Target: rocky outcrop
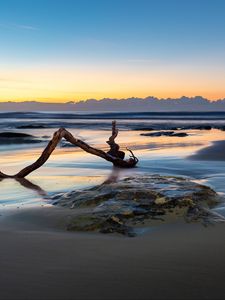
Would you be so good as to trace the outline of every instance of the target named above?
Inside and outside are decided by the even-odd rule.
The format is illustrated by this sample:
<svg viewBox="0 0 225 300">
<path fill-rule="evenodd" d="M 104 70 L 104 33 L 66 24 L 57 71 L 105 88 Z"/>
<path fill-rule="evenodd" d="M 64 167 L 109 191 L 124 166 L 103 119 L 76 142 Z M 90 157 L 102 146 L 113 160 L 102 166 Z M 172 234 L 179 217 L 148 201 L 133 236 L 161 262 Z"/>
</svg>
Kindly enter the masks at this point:
<svg viewBox="0 0 225 300">
<path fill-rule="evenodd" d="M 37 124 L 29 124 L 25 125 L 18 126 L 15 128 L 22 129 L 40 129 L 49 128 L 45 125 Z"/>
<path fill-rule="evenodd" d="M 175 210 L 179 214 L 185 215 L 187 221 L 198 219 L 202 219 L 205 223 L 210 222 L 211 214 L 209 208 L 218 202 L 219 197 L 211 188 L 196 183 L 187 179 L 181 178 L 155 175 L 153 176 L 138 176 L 125 178 L 114 183 L 104 184 L 87 189 L 74 191 L 62 194 L 56 195 L 52 197 L 54 204 L 60 206 L 78 210 L 76 217 L 72 218 L 67 225 L 67 230 L 84 231 L 98 231 L 104 233 L 119 233 L 130 236 L 136 235 L 138 228 L 150 220 L 163 220 L 168 214 L 172 214 Z M 199 212 L 203 212 L 203 204 L 204 206 L 204 221 Z M 208 213 L 208 218 L 205 217 Z"/>
<path fill-rule="evenodd" d="M 147 133 L 143 133 L 139 135 L 143 136 L 147 136 L 156 137 L 163 136 L 178 137 L 184 137 L 188 136 L 188 134 L 184 132 L 180 132 L 176 133 L 173 131 L 157 131 L 159 132 Z"/>
<path fill-rule="evenodd" d="M 1 132 L 0 134 L 0 138 L 33 138 L 33 136 L 29 134 L 16 132 Z"/>
<path fill-rule="evenodd" d="M 185 125 L 179 124 L 170 124 L 172 125 L 162 123 L 154 124 L 154 125 L 150 127 L 146 125 L 147 126 L 134 126 L 132 129 L 136 131 L 155 131 L 166 130 L 171 131 L 190 130 L 210 130 L 214 128 L 216 129 L 223 130 L 225 129 L 224 125 L 217 125 L 212 123 L 212 125 L 202 124 L 188 124 L 184 126 Z"/>
<path fill-rule="evenodd" d="M 0 143 L 1 145 L 8 144 L 16 144 L 33 143 L 39 143 L 44 141 L 32 135 L 24 133 L 16 132 L 0 132 Z"/>
</svg>

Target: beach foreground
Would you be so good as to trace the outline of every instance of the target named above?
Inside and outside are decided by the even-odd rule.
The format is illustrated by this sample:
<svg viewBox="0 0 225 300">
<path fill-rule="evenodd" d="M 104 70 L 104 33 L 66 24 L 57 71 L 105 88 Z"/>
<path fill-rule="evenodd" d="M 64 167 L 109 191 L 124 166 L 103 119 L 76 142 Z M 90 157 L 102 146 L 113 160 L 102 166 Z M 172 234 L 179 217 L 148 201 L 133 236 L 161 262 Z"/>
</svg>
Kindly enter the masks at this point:
<svg viewBox="0 0 225 300">
<path fill-rule="evenodd" d="M 22 182 L 11 179 L 1 180 L 0 211 L 0 269 L 0 300 L 32 299 L 152 299 L 223 299 L 225 291 L 224 282 L 224 272 L 225 260 L 224 256 L 225 244 L 224 236 L 225 228 L 224 223 L 204 227 L 199 223 L 185 223 L 182 217 L 164 222 L 154 221 L 145 233 L 132 238 L 116 234 L 110 235 L 82 232 L 68 232 L 60 226 L 62 220 L 78 212 L 78 210 L 52 205 L 52 195 L 82 190 L 101 184 L 112 175 L 112 166 L 101 159 L 88 154 L 78 148 L 69 148 L 62 145 L 45 165 L 29 176 L 27 181 Z M 222 196 L 225 192 L 224 186 L 225 168 L 224 156 L 220 155 L 218 160 L 218 153 L 223 153 L 224 143 L 225 131 L 216 129 L 178 129 L 178 133 L 186 132 L 187 136 L 148 136 L 155 131 L 137 130 L 128 130 L 124 127 L 117 139 L 124 150 L 130 145 L 140 160 L 137 168 L 123 171 L 120 176 L 138 176 L 143 175 L 178 176 L 210 187 Z M 47 142 L 31 144 L 5 144 L 1 146 L 1 171 L 13 174 L 35 160 Z M 106 149 L 105 142 L 111 133 L 108 127 L 100 130 L 85 128 L 77 130 L 76 123 L 72 133 L 100 149 Z M 54 128 L 23 129 L 23 133 L 30 134 L 39 138 L 52 135 Z M 213 211 L 225 216 L 224 201 L 214 207 Z M 20 126 L 28 126 L 19 119 Z M 132 122 L 141 128 L 138 120 Z M 192 157 L 197 153 L 198 158 Z"/>
<path fill-rule="evenodd" d="M 109 236 L 34 230 L 14 230 L 2 228 L 0 232 L 1 245 L 0 249 L 1 263 L 1 279 L 0 299 L 224 299 L 225 288 L 224 281 L 225 272 L 224 268 L 225 262 L 224 252 L 225 248 L 225 241 L 223 237 L 225 232 L 225 224 L 219 224 L 205 228 L 198 224 L 189 224 L 181 223 L 153 228 L 151 232 L 140 237 L 133 238 L 115 237 Z"/>
</svg>

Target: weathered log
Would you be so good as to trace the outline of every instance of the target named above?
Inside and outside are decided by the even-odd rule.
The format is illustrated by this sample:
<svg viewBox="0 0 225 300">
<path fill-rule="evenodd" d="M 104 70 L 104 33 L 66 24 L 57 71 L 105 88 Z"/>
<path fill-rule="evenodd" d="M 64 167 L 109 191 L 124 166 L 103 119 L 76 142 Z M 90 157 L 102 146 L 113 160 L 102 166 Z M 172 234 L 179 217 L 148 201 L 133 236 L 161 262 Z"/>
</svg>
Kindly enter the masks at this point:
<svg viewBox="0 0 225 300">
<path fill-rule="evenodd" d="M 112 124 L 112 134 L 108 141 L 107 142 L 110 147 L 110 149 L 107 153 L 117 158 L 124 159 L 125 155 L 125 153 L 124 152 L 119 150 L 120 148 L 120 146 L 116 143 L 115 142 L 115 138 L 117 137 L 118 133 L 118 129 L 116 127 L 116 121 L 113 121 Z"/>
<path fill-rule="evenodd" d="M 122 156 L 119 150 L 119 146 L 114 141 L 119 131 L 116 128 L 116 124 L 115 120 L 112 124 L 112 135 L 108 142 L 112 151 L 113 152 L 104 152 L 103 150 L 97 149 L 80 140 L 76 138 L 69 132 L 65 128 L 61 128 L 55 132 L 52 139 L 48 144 L 40 156 L 35 162 L 21 170 L 17 174 L 13 175 L 8 175 L 0 172 L 0 178 L 23 178 L 25 177 L 35 170 L 41 167 L 48 159 L 62 138 L 64 138 L 72 144 L 79 147 L 85 151 L 91 154 L 95 155 L 104 159 L 112 163 L 114 166 L 122 168 L 132 168 L 137 164 L 138 160 L 129 149 L 132 155 L 127 161 L 120 157 Z"/>
</svg>

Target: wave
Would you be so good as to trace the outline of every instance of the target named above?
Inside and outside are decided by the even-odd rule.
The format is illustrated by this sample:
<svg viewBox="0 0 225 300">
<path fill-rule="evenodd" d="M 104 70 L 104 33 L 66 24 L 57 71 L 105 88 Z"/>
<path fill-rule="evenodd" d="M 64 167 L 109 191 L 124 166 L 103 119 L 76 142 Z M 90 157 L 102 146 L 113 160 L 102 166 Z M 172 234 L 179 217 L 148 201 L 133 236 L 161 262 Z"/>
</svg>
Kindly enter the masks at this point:
<svg viewBox="0 0 225 300">
<path fill-rule="evenodd" d="M 8 118 L 17 119 L 127 119 L 170 119 L 183 120 L 181 119 L 198 120 L 208 120 L 221 119 L 225 120 L 225 112 L 98 112 L 100 113 L 92 112 L 85 113 L 83 112 L 74 112 L 76 113 L 66 112 L 61 113 L 55 112 L 0 112 L 0 119 L 10 119 Z"/>
</svg>

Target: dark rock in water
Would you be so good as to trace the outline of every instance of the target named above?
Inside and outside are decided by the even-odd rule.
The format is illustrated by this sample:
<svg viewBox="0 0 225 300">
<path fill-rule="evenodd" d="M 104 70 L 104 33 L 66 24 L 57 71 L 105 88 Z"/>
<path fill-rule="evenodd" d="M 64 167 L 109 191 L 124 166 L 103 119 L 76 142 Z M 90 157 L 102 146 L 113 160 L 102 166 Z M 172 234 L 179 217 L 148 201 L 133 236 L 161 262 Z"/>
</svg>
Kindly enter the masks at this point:
<svg viewBox="0 0 225 300">
<path fill-rule="evenodd" d="M 211 130 L 213 127 L 210 125 L 188 125 L 186 126 L 182 126 L 181 129 L 184 130 Z"/>
<path fill-rule="evenodd" d="M 146 127 L 145 127 L 136 127 L 138 128 L 134 128 L 133 130 L 138 131 L 153 131 L 157 129 L 151 127 L 150 128 Z"/>
<path fill-rule="evenodd" d="M 0 135 L 0 139 L 1 137 L 6 138 L 29 138 L 27 137 L 31 138 L 33 138 L 35 137 L 29 134 L 22 133 L 16 132 L 1 132 Z"/>
<path fill-rule="evenodd" d="M 220 130 L 225 131 L 225 126 L 223 125 L 214 124 L 212 123 L 211 125 L 203 124 L 197 124 L 179 125 L 177 124 L 173 125 L 157 124 L 151 127 L 147 127 L 147 124 L 146 127 L 136 127 L 132 128 L 132 130 L 139 131 L 168 131 L 187 130 L 210 130 L 214 128 Z"/>
<path fill-rule="evenodd" d="M 29 124 L 31 125 L 23 125 L 16 127 L 19 129 L 40 129 L 47 128 L 47 126 L 43 125 L 33 124 Z"/>
<path fill-rule="evenodd" d="M 188 136 L 188 134 L 184 132 L 174 133 L 174 131 L 157 131 L 159 132 L 149 133 L 143 133 L 139 135 L 146 136 L 156 137 L 163 136 L 179 137 L 184 137 Z"/>
<path fill-rule="evenodd" d="M 132 130 L 137 131 L 149 131 L 164 130 L 173 130 L 171 131 L 179 130 L 179 128 L 173 126 L 171 127 L 172 126 L 167 126 L 159 124 L 158 124 L 154 127 L 136 127 L 132 128 Z"/>
<path fill-rule="evenodd" d="M 219 197 L 211 188 L 198 184 L 187 179 L 167 176 L 151 175 L 153 176 L 140 176 L 124 178 L 115 183 L 104 184 L 87 189 L 75 191 L 51 197 L 55 200 L 55 205 L 76 209 L 78 213 L 67 225 L 67 230 L 88 231 L 98 231 L 104 233 L 118 233 L 130 236 L 135 236 L 135 228 L 141 222 L 145 222 L 164 218 L 168 214 L 175 209 L 181 210 L 182 215 L 186 212 L 190 220 L 190 209 L 194 210 L 196 206 L 200 211 L 202 203 L 208 208 L 218 203 Z M 196 215 L 200 219 L 199 211 Z"/>
<path fill-rule="evenodd" d="M 42 140 L 40 140 L 33 136 L 29 134 L 16 132 L 1 132 L 0 135 L 0 143 L 1 145 L 8 144 L 16 144 L 33 143 L 39 143 L 44 141 Z"/>
<path fill-rule="evenodd" d="M 196 126 L 192 129 L 205 130 L 211 130 L 212 128 L 212 126 L 208 125 L 198 125 L 200 126 Z"/>
<path fill-rule="evenodd" d="M 180 133 L 175 133 L 170 136 L 176 137 L 174 136 L 179 137 L 184 137 L 188 136 L 188 134 L 184 132 L 178 132 Z"/>
<path fill-rule="evenodd" d="M 174 134 L 174 131 L 157 131 L 159 132 L 149 133 L 143 133 L 139 135 L 146 136 L 150 136 L 154 137 L 163 136 L 170 136 Z"/>
</svg>

